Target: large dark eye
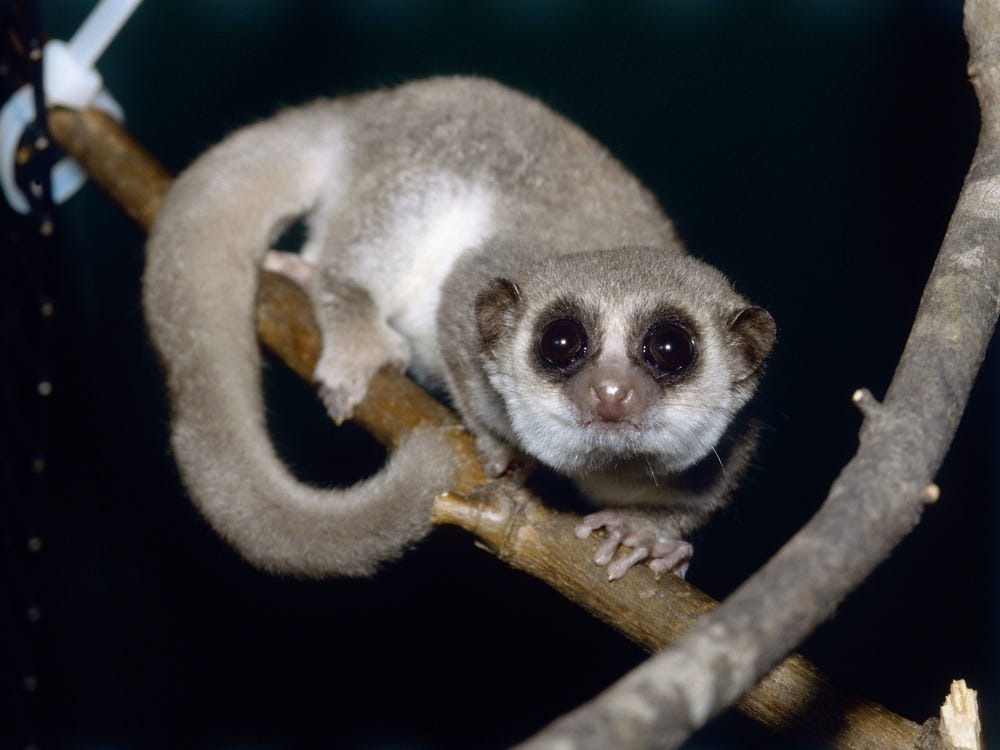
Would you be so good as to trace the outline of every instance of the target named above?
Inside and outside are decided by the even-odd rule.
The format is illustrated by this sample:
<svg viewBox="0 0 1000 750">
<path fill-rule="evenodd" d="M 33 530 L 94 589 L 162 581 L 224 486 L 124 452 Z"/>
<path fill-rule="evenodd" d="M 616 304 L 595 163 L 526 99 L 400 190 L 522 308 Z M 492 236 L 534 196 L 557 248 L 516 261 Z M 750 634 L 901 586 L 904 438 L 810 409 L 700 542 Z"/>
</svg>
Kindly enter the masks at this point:
<svg viewBox="0 0 1000 750">
<path fill-rule="evenodd" d="M 568 318 L 561 318 L 548 323 L 542 331 L 538 341 L 538 352 L 543 364 L 549 367 L 557 369 L 564 369 L 578 360 L 587 352 L 587 337 L 584 328 L 578 321 Z"/>
<path fill-rule="evenodd" d="M 662 374 L 675 374 L 681 372 L 693 363 L 696 351 L 692 335 L 687 329 L 678 324 L 670 322 L 662 322 L 651 327 L 643 341 L 643 355 L 647 362 Z"/>
</svg>

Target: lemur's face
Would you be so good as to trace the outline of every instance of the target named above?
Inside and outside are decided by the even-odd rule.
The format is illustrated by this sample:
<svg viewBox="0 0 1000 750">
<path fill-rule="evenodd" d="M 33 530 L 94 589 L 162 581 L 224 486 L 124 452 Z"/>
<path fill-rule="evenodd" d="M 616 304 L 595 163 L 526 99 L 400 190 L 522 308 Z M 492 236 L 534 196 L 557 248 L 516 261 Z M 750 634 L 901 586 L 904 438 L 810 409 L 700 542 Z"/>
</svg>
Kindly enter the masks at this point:
<svg viewBox="0 0 1000 750">
<path fill-rule="evenodd" d="M 760 308 L 748 307 L 717 274 L 696 260 L 671 258 L 669 268 L 656 268 L 663 255 L 654 250 L 626 249 L 601 253 L 600 277 L 595 268 L 591 284 L 580 284 L 580 271 L 590 271 L 596 254 L 588 253 L 548 260 L 536 276 L 515 282 L 495 279 L 478 297 L 477 311 L 488 379 L 505 404 L 513 429 L 526 453 L 567 474 L 612 468 L 623 461 L 644 458 L 657 473 L 680 471 L 705 457 L 719 441 L 732 419 L 753 392 L 760 367 L 774 340 L 774 326 L 770 315 Z M 622 265 L 607 267 L 608 252 L 621 253 Z"/>
</svg>

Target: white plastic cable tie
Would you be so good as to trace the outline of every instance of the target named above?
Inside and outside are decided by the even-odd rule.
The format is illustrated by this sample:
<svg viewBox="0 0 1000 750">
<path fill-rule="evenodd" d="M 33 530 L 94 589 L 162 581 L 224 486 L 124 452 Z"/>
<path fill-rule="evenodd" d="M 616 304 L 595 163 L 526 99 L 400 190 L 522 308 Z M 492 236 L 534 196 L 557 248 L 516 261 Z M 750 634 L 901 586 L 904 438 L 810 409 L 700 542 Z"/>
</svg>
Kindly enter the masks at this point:
<svg viewBox="0 0 1000 750">
<path fill-rule="evenodd" d="M 121 107 L 104 87 L 101 76 L 93 67 L 97 60 L 142 0 L 100 0 L 68 43 L 51 39 L 43 49 L 43 82 L 46 103 L 80 109 L 94 106 L 120 122 L 124 116 Z M 8 203 L 19 213 L 28 214 L 31 207 L 15 181 L 16 151 L 27 126 L 36 119 L 32 85 L 24 85 L 6 101 L 0 111 L 0 186 Z M 52 198 L 57 203 L 63 203 L 86 182 L 86 174 L 76 162 L 67 156 L 55 164 L 52 170 Z"/>
</svg>

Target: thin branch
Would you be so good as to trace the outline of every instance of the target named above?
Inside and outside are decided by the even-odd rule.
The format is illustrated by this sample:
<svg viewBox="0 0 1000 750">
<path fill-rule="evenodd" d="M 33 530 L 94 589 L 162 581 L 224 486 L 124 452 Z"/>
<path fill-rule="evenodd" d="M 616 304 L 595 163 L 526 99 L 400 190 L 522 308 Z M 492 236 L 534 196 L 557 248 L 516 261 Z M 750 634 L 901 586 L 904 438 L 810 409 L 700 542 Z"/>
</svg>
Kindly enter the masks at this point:
<svg viewBox="0 0 1000 750">
<path fill-rule="evenodd" d="M 487 483 L 472 440 L 451 413 L 410 380 L 390 369 L 377 374 L 354 418 L 390 449 L 407 431 L 420 424 L 434 423 L 449 434 L 465 466 L 456 481 L 456 494 L 441 497 L 434 510 L 434 522 L 460 525 L 478 536 L 483 544 L 507 563 L 541 579 L 648 650 L 656 652 L 677 639 L 717 603 L 691 585 L 670 575 L 657 582 L 645 567 L 636 568 L 624 579 L 609 586 L 602 569 L 590 563 L 597 541 L 575 539 L 576 518 L 554 512 L 525 491 L 502 482 Z M 814 665 L 795 655 L 774 670 L 739 706 L 748 716 L 779 733 L 797 732 L 827 738 L 833 747 L 907 748 L 913 745 L 920 727 L 872 702 L 834 688 Z M 49 114 L 53 135 L 134 220 L 148 230 L 170 179 L 168 173 L 115 122 L 99 111 L 77 112 L 58 108 Z M 319 334 L 306 301 L 298 287 L 281 277 L 264 271 L 258 294 L 258 332 L 262 341 L 302 378 L 310 379 L 319 351 Z"/>
<path fill-rule="evenodd" d="M 521 748 L 674 748 L 713 716 L 734 702 L 831 614 L 917 524 L 925 504 L 938 496 L 931 483 L 951 442 L 991 336 L 1000 306 L 1000 4 L 993 0 L 967 0 L 966 31 L 971 53 L 970 73 L 983 111 L 980 141 L 898 367 L 883 405 L 863 391 L 855 398 L 864 411 L 859 450 L 834 483 L 823 506 L 813 519 L 718 609 L 702 618 L 693 630 L 671 648 L 649 660 L 593 701 L 558 721 Z"/>
<path fill-rule="evenodd" d="M 498 481 L 477 487 L 470 498 L 450 494 L 440 497 L 434 508 L 434 522 L 455 524 L 476 535 L 486 548 L 510 565 L 540 579 L 647 650 L 657 652 L 677 640 L 718 603 L 692 585 L 670 574 L 658 579 L 643 565 L 629 571 L 629 575 L 609 585 L 605 571 L 591 562 L 593 550 L 575 538 L 576 517 L 552 511 L 525 490 Z M 912 748 L 920 734 L 920 727 L 871 701 L 845 692 L 831 684 L 815 665 L 795 653 L 781 663 L 736 705 L 739 711 L 778 734 L 808 737 L 834 748 L 877 750 Z"/>
<path fill-rule="evenodd" d="M 454 490 L 474 498 L 470 503 L 460 495 L 443 496 L 435 507 L 435 522 L 462 525 L 478 534 L 485 544 L 510 564 L 542 578 L 576 602 L 650 650 L 658 650 L 678 638 L 698 617 L 713 607 L 715 602 L 688 584 L 669 576 L 656 582 L 646 569 L 636 569 L 624 580 L 609 586 L 600 569 L 589 563 L 595 542 L 577 540 L 573 534 L 576 519 L 551 511 L 523 491 L 503 482 L 487 483 L 471 439 L 450 412 L 397 372 L 379 372 L 354 418 L 390 449 L 407 430 L 424 423 L 436 424 L 449 435 L 465 466 Z M 835 747 L 911 747 L 919 733 L 919 727 L 875 704 L 836 690 L 803 658 L 794 656 L 778 667 L 740 703 L 740 709 L 775 731 L 804 730 L 826 738 Z M 148 229 L 171 178 L 120 126 L 98 112 L 55 110 L 49 115 L 53 135 L 140 225 Z M 264 272 L 260 285 L 258 329 L 263 341 L 303 378 L 310 378 L 318 351 L 319 337 L 307 306 L 296 288 L 279 277 Z"/>
</svg>

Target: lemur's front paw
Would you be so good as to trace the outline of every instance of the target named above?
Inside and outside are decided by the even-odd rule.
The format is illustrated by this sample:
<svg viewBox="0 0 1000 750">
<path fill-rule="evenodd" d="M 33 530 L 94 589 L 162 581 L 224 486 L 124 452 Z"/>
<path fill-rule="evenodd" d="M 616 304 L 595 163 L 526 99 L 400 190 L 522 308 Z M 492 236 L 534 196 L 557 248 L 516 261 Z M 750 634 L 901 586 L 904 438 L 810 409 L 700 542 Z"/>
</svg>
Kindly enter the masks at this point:
<svg viewBox="0 0 1000 750">
<path fill-rule="evenodd" d="M 330 344 L 324 341 L 322 353 L 313 374 L 313 380 L 330 417 L 339 425 L 351 417 L 355 408 L 365 397 L 371 379 L 382 367 L 392 366 L 404 371 L 409 360 L 405 341 L 395 332 L 385 326 L 354 346 L 344 336 L 332 335 Z"/>
<path fill-rule="evenodd" d="M 370 377 L 357 372 L 347 373 L 338 371 L 332 367 L 323 367 L 322 359 L 314 373 L 314 379 L 319 394 L 330 417 L 338 426 L 352 417 L 354 409 L 366 394 Z"/>
<path fill-rule="evenodd" d="M 532 460 L 506 444 L 489 435 L 476 435 L 476 446 L 482 460 L 483 467 L 487 476 L 493 478 L 503 477 L 517 486 L 523 486 L 528 480 L 537 468 L 537 464 Z"/>
<path fill-rule="evenodd" d="M 324 351 L 313 373 L 313 380 L 330 417 L 339 425 L 351 418 L 355 408 L 365 397 L 370 382 L 375 373 L 384 366 L 390 365 L 403 369 L 406 361 L 399 358 L 379 356 L 377 352 L 360 353 L 349 361 L 342 356 L 329 354 L 324 346 Z"/>
<path fill-rule="evenodd" d="M 615 510 L 605 510 L 585 516 L 574 532 L 579 539 L 587 538 L 596 529 L 606 529 L 607 538 L 598 549 L 593 559 L 596 564 L 607 567 L 608 579 L 615 580 L 622 577 L 631 567 L 645 560 L 656 575 L 669 571 L 680 577 L 684 578 L 693 553 L 693 548 L 689 543 L 665 534 L 652 523 Z M 631 550 L 622 556 L 616 557 L 620 546 Z"/>
</svg>

